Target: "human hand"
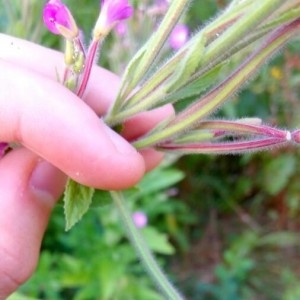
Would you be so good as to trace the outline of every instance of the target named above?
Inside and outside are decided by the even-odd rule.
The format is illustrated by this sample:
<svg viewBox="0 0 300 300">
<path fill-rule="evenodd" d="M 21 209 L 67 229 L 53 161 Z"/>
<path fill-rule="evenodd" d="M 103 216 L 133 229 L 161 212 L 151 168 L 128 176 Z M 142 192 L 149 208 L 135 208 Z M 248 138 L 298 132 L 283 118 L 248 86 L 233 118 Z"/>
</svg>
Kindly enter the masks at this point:
<svg viewBox="0 0 300 300">
<path fill-rule="evenodd" d="M 59 84 L 56 79 L 56 74 L 62 74 L 63 56 L 59 53 L 28 42 L 0 34 L 0 141 L 17 142 L 22 146 L 5 155 L 0 162 L 0 299 L 4 299 L 30 277 L 36 266 L 41 242 L 51 211 L 57 200 L 63 192 L 67 176 L 83 184 L 102 189 L 125 189 L 137 183 L 145 172 L 156 166 L 161 161 L 163 154 L 151 149 L 145 149 L 138 152 L 123 138 L 110 129 L 99 119 L 98 115 L 103 115 L 115 97 L 119 86 L 119 80 L 117 76 L 101 68 L 94 68 L 83 101 Z M 151 112 L 143 113 L 127 121 L 124 125 L 123 136 L 128 140 L 134 139 L 151 129 L 160 121 L 173 113 L 172 106 L 166 106 Z"/>
</svg>

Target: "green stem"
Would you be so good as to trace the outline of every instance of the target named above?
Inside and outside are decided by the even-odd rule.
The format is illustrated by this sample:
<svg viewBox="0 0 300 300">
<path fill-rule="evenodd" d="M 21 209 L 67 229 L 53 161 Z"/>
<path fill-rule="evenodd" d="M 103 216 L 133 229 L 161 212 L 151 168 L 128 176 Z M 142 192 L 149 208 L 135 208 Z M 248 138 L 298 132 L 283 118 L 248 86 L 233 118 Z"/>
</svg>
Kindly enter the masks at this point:
<svg viewBox="0 0 300 300">
<path fill-rule="evenodd" d="M 129 63 L 125 71 L 117 99 L 108 114 L 108 119 L 112 119 L 115 114 L 119 111 L 123 103 L 127 97 L 133 90 L 141 80 L 149 71 L 154 65 L 154 61 L 155 61 L 167 38 L 173 28 L 176 24 L 187 7 L 190 0 L 173 0 L 168 10 L 159 27 L 144 46 L 138 51 Z"/>
<path fill-rule="evenodd" d="M 154 145 L 178 135 L 195 125 L 204 117 L 211 113 L 242 86 L 258 69 L 269 58 L 283 45 L 287 42 L 290 37 L 299 29 L 300 25 L 300 19 L 299 19 L 273 32 L 267 40 L 242 64 L 225 80 L 210 92 L 176 116 L 176 118 L 171 121 L 165 129 L 140 139 L 132 144 L 137 148 L 142 148 Z"/>
<path fill-rule="evenodd" d="M 153 64 L 156 58 L 168 36 L 171 31 L 176 24 L 188 5 L 190 0 L 177 0 L 171 2 L 170 7 L 167 12 L 159 27 L 146 45 L 147 49 L 144 54 L 143 59 L 138 66 L 138 69 L 131 79 L 131 85 L 135 86 L 145 74 Z"/>
<path fill-rule="evenodd" d="M 150 79 L 146 81 L 140 89 L 136 92 L 124 103 L 123 108 L 126 109 L 133 106 L 138 102 L 139 102 L 146 96 L 165 81 L 173 72 L 176 68 L 179 62 L 183 59 L 191 45 L 192 45 L 197 37 L 195 36 L 179 51 L 173 56 L 157 71 L 152 75 Z M 242 14 L 241 10 L 233 13 L 227 14 L 219 16 L 217 20 L 209 25 L 204 29 L 203 34 L 207 37 L 214 35 L 216 32 L 220 31 L 233 22 Z M 201 31 L 197 36 L 203 32 Z"/>
<path fill-rule="evenodd" d="M 275 10 L 283 4 L 283 0 L 265 0 L 259 3 L 255 2 L 252 6 L 254 7 L 237 22 L 232 26 L 225 31 L 222 35 L 208 46 L 206 50 L 206 54 L 202 60 L 202 64 L 204 65 L 212 60 L 219 55 L 224 52 L 233 45 L 239 40 L 244 37 L 246 33 L 253 29 L 255 26 L 261 22 Z"/>
<path fill-rule="evenodd" d="M 246 2 L 241 5 L 232 6 L 232 8 L 227 10 L 213 22 L 205 28 L 197 35 L 184 47 L 163 66 L 139 89 L 125 102 L 118 106 L 116 104 L 113 110 L 107 117 L 107 121 L 112 124 L 120 123 L 127 117 L 144 109 L 145 110 L 155 106 L 152 101 L 152 97 L 148 95 L 152 93 L 170 77 L 178 64 L 184 57 L 191 44 L 200 33 L 208 38 L 208 37 L 224 30 L 226 31 L 221 34 L 220 38 L 210 43 L 207 47 L 200 65 L 206 65 L 210 68 L 220 61 L 220 57 L 224 58 L 223 53 L 226 53 L 234 45 L 240 44 L 241 37 L 259 24 L 268 15 L 282 4 L 282 0 L 267 0 L 260 6 L 260 10 L 253 9 L 254 5 L 251 1 Z M 253 38 L 246 41 L 243 39 L 242 47 L 253 41 Z M 199 77 L 197 72 L 192 76 L 191 80 Z M 187 85 L 190 81 L 186 82 L 182 81 L 182 86 Z M 260 34 L 264 34 L 269 30 L 261 30 Z M 144 61 L 147 55 L 145 51 L 143 58 Z M 240 49 L 234 46 L 235 52 Z M 146 48 L 152 48 L 148 44 Z M 237 23 L 232 26 L 229 25 L 233 23 Z M 144 62 L 141 61 L 140 65 L 143 65 Z M 153 53 L 150 51 L 148 55 Z M 133 79 L 130 77 L 131 83 Z M 177 88 L 181 87 L 178 84 Z M 231 27 L 226 29 L 227 26 Z"/>
<path fill-rule="evenodd" d="M 125 120 L 135 115 L 140 112 L 146 111 L 156 106 L 156 104 L 161 101 L 160 100 L 165 98 L 166 94 L 164 88 L 165 87 L 160 87 L 160 88 L 152 93 L 151 92 L 147 98 L 146 96 L 146 101 L 142 101 L 138 103 L 134 106 L 129 108 L 130 109 L 124 109 L 114 116 L 108 116 L 104 118 L 104 121 L 111 126 L 122 123 Z"/>
<path fill-rule="evenodd" d="M 111 195 L 116 207 L 118 210 L 123 222 L 129 238 L 136 251 L 149 274 L 159 289 L 164 295 L 165 299 L 176 300 L 180 300 L 184 299 L 175 289 L 170 283 L 166 277 L 163 273 L 155 260 L 141 234 L 133 222 L 131 214 L 122 193 L 121 192 L 111 191 Z"/>
</svg>

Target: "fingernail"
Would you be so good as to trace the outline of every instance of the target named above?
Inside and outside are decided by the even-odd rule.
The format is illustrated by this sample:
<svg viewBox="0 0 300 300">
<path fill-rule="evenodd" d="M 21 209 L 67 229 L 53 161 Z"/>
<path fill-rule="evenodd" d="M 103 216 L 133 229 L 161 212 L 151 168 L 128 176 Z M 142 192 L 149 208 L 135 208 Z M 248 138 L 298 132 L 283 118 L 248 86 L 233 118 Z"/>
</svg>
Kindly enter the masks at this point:
<svg viewBox="0 0 300 300">
<path fill-rule="evenodd" d="M 29 183 L 34 193 L 40 198 L 46 199 L 54 203 L 60 196 L 63 192 L 66 181 L 66 176 L 59 170 L 49 163 L 45 161 L 41 160 L 37 165 L 33 171 L 30 178 Z"/>
<path fill-rule="evenodd" d="M 107 126 L 104 127 L 111 140 L 115 146 L 117 151 L 121 154 L 124 154 L 129 155 L 134 154 L 137 152 L 135 148 L 127 141 L 122 137 L 110 128 Z"/>
</svg>

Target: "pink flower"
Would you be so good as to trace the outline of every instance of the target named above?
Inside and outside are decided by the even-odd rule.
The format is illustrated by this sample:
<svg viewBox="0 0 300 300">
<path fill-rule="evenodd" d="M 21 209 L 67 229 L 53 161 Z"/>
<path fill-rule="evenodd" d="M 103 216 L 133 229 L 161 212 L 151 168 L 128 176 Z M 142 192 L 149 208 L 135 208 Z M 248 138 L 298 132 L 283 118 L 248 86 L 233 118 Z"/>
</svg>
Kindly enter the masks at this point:
<svg viewBox="0 0 300 300">
<path fill-rule="evenodd" d="M 94 37 L 99 40 L 102 36 L 106 36 L 109 32 L 119 21 L 127 19 L 131 17 L 133 13 L 133 7 L 129 4 L 128 0 L 101 0 L 101 11 L 94 30 Z"/>
<path fill-rule="evenodd" d="M 187 25 L 183 24 L 177 24 L 171 33 L 169 39 L 169 45 L 175 50 L 179 49 L 181 47 L 187 42 L 189 35 L 189 29 Z"/>
<path fill-rule="evenodd" d="M 126 35 L 127 29 L 127 24 L 124 22 L 119 22 L 115 27 L 115 33 L 120 37 L 124 37 Z"/>
<path fill-rule="evenodd" d="M 78 34 L 78 30 L 75 22 L 71 14 L 66 5 L 61 2 L 61 0 L 49 0 L 45 5 L 43 11 L 43 20 L 45 25 L 49 31 L 55 34 L 61 34 L 68 38 L 69 37 L 73 37 Z"/>
<path fill-rule="evenodd" d="M 122 20 L 127 19 L 132 16 L 133 12 L 133 8 L 130 4 L 129 6 L 128 0 L 102 0 L 101 6 L 103 12 L 106 16 L 106 21 L 108 26 Z"/>
<path fill-rule="evenodd" d="M 145 227 L 146 226 L 148 221 L 147 217 L 145 213 L 140 211 L 136 211 L 138 212 L 133 213 L 132 217 L 134 222 L 136 226 L 136 227 L 141 228 Z"/>
</svg>

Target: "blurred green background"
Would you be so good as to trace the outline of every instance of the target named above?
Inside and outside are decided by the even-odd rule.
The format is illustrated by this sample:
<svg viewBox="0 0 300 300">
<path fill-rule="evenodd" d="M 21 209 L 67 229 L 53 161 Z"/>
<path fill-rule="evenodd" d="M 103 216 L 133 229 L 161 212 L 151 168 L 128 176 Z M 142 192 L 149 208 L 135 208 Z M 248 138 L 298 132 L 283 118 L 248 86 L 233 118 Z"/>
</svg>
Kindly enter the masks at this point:
<svg viewBox="0 0 300 300">
<path fill-rule="evenodd" d="M 133 195 L 128 193 L 128 203 L 133 211 L 142 211 L 148 216 L 148 225 L 141 230 L 160 263 L 176 286 L 190 299 L 225 300 L 295 300 L 300 299 L 300 168 L 299 149 L 290 146 L 266 152 L 236 156 L 190 156 L 177 159 L 170 158 L 158 169 L 148 174 L 140 184 L 140 193 Z M 140 264 L 127 240 L 118 217 L 112 206 L 108 205 L 98 208 L 92 208 L 70 232 L 65 232 L 62 206 L 57 206 L 53 215 L 42 246 L 41 258 L 36 273 L 11 299 L 26 299 L 22 297 L 41 299 L 102 299 L 142 299 L 149 300 L 163 299 L 157 292 Z M 299 127 L 300 63 L 299 48 L 299 35 L 265 67 L 249 85 L 222 108 L 217 114 L 228 119 L 257 116 L 269 124 L 289 128 Z M 128 34 L 122 38 L 113 33 L 107 40 L 101 52 L 100 64 L 120 74 L 131 56 L 150 35 L 163 12 L 153 10 L 156 4 L 146 0 L 134 2 L 138 13 L 129 24 Z M 49 47 L 61 49 L 64 43 L 59 37 L 49 34 L 42 25 L 41 12 L 44 1 L 36 0 L 0 0 L 0 31 L 33 41 Z M 229 2 L 224 0 L 195 1 L 183 21 L 193 30 L 201 27 Z M 90 40 L 89 33 L 98 15 L 99 0 L 68 0 L 68 5 L 79 25 L 86 34 L 86 42 Z"/>
</svg>

